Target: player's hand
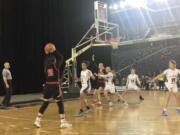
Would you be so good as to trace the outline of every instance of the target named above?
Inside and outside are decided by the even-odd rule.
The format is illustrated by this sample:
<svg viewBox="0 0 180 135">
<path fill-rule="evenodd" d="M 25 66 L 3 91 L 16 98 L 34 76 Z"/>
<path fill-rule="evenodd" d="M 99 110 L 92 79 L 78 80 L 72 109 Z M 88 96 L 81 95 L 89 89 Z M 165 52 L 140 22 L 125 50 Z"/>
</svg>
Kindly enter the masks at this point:
<svg viewBox="0 0 180 135">
<path fill-rule="evenodd" d="M 96 76 L 98 76 L 98 74 L 96 73 L 93 74 Z"/>
<path fill-rule="evenodd" d="M 75 82 L 79 82 L 81 80 L 79 78 L 75 78 Z"/>
</svg>

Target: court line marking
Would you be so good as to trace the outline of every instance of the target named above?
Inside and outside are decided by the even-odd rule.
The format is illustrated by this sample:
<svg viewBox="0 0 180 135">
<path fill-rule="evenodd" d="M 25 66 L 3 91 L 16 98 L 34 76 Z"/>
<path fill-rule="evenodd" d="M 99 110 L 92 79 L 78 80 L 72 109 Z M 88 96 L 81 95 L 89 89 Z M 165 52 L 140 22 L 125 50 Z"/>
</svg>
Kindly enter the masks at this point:
<svg viewBox="0 0 180 135">
<path fill-rule="evenodd" d="M 15 120 L 23 120 L 30 121 L 34 121 L 34 119 L 21 118 L 17 117 L 5 116 L 0 116 L 0 118 L 10 119 Z M 155 120 L 157 121 L 153 120 L 144 120 L 141 122 L 161 122 L 161 120 Z M 53 122 L 60 122 L 57 120 L 53 120 L 45 119 L 40 121 Z M 167 120 L 170 122 L 179 122 L 180 120 L 176 120 L 178 119 L 174 120 Z M 86 121 L 81 122 L 81 121 L 78 122 L 82 123 L 88 123 L 87 119 Z M 125 120 L 123 121 L 120 122 L 122 123 L 127 123 L 127 121 Z M 104 121 L 95 121 L 98 123 L 102 123 Z M 166 119 L 166 116 L 165 118 L 161 116 L 159 116 L 159 118 L 163 118 Z M 112 121 L 110 122 L 118 122 L 114 120 Z M 74 123 L 77 121 L 72 121 Z"/>
</svg>

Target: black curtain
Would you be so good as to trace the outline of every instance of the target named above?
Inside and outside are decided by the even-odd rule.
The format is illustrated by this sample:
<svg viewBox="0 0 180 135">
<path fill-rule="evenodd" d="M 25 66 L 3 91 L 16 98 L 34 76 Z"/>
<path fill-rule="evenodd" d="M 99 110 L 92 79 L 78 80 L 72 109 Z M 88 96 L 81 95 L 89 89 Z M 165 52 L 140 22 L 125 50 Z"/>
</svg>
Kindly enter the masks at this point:
<svg viewBox="0 0 180 135">
<path fill-rule="evenodd" d="M 66 59 L 70 57 L 71 49 L 80 39 L 93 22 L 93 0 L 0 0 L 0 70 L 2 70 L 4 61 L 8 61 L 12 64 L 11 69 L 14 79 L 13 82 L 14 90 L 14 94 L 37 92 L 41 91 L 41 85 L 44 81 L 43 68 L 43 47 L 46 42 L 51 42 L 55 43 L 60 51 Z M 0 90 L 0 94 L 2 94 L 3 85 L 1 76 Z"/>
</svg>

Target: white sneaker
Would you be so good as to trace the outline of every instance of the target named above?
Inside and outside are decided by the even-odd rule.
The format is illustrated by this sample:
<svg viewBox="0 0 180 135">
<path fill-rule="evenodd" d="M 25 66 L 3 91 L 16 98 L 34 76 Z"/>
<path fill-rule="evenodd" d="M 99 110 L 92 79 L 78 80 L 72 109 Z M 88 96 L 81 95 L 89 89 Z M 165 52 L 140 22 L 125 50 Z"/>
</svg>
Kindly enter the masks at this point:
<svg viewBox="0 0 180 135">
<path fill-rule="evenodd" d="M 61 120 L 60 128 L 68 128 L 72 127 L 72 124 L 70 124 L 65 120 Z"/>
<path fill-rule="evenodd" d="M 34 125 L 38 128 L 42 127 L 41 126 L 40 123 L 41 119 L 37 117 L 34 123 Z"/>
<path fill-rule="evenodd" d="M 128 102 L 127 104 L 126 100 L 123 104 L 127 106 L 128 106 Z"/>
</svg>

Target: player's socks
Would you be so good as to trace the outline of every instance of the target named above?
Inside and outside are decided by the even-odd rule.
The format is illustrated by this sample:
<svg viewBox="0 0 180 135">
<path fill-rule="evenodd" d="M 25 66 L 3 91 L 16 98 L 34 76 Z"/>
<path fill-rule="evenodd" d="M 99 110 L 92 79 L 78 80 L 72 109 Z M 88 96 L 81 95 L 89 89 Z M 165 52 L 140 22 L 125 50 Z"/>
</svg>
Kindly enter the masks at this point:
<svg viewBox="0 0 180 135">
<path fill-rule="evenodd" d="M 161 115 L 164 116 L 168 116 L 168 113 L 166 108 L 164 108 Z"/>
</svg>

